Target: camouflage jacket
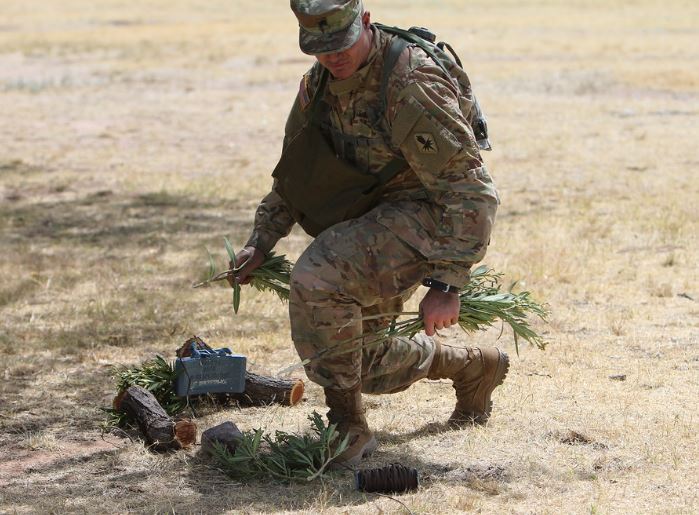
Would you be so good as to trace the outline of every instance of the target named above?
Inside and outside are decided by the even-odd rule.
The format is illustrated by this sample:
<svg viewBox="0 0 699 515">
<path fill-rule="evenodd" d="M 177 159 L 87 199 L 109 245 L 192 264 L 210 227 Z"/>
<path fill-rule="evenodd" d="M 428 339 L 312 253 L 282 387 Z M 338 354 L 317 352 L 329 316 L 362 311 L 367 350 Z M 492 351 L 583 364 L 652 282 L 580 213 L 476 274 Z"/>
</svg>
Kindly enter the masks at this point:
<svg viewBox="0 0 699 515">
<path fill-rule="evenodd" d="M 410 45 L 401 55 L 390 77 L 387 92 L 387 107 L 381 120 L 376 120 L 384 56 L 393 36 L 373 28 L 373 45 L 365 65 L 349 78 L 341 80 L 329 79 L 325 100 L 329 105 L 326 127 L 332 138 L 338 153 L 364 171 L 375 173 L 395 157 L 402 157 L 411 167 L 400 173 L 387 184 L 381 203 L 389 203 L 393 208 L 384 210 L 378 220 L 427 259 L 434 266 L 432 278 L 458 286 L 467 283 L 471 265 L 483 258 L 488 244 L 498 200 L 497 192 L 482 160 L 468 118 L 473 100 L 469 79 L 459 67 L 453 65 L 450 78 L 419 48 Z M 253 232 L 247 244 L 268 253 L 291 230 L 294 221 L 284 203 L 275 192 L 270 192 L 261 202 L 256 212 Z M 314 94 L 321 68 L 317 62 L 304 76 L 285 128 L 285 144 L 305 124 L 305 108 Z"/>
</svg>

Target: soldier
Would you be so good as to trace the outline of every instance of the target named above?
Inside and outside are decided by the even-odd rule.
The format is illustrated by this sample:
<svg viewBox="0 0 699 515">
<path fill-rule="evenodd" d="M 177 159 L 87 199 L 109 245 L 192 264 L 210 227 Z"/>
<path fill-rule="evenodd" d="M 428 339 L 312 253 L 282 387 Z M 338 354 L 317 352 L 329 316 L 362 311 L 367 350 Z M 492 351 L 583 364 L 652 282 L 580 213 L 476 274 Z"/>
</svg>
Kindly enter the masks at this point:
<svg viewBox="0 0 699 515">
<path fill-rule="evenodd" d="M 300 358 L 306 359 L 342 341 L 348 352 L 312 360 L 305 368 L 309 378 L 324 388 L 329 422 L 336 423 L 341 434 L 350 436 L 348 448 L 337 461 L 353 466 L 377 447 L 376 440 L 367 424 L 361 394 L 399 393 L 421 378 L 452 378 L 458 402 L 448 422 L 454 426 L 486 422 L 491 412 L 491 393 L 504 380 L 509 364 L 507 355 L 495 348 L 466 348 L 441 345 L 431 338 L 437 330 L 457 324 L 459 313 L 458 289 L 468 282 L 470 267 L 485 255 L 499 199 L 481 156 L 472 125 L 477 108 L 466 73 L 441 52 L 442 65 L 417 45 L 404 43 L 381 26 L 373 25 L 360 0 L 291 0 L 291 7 L 299 22 L 301 51 L 318 59 L 302 80 L 286 126 L 282 157 L 274 172 L 273 188 L 256 210 L 254 229 L 245 247 L 236 255 L 236 263 L 246 262 L 235 279 L 241 285 L 275 245 L 297 222 L 315 238 L 297 261 L 291 275 L 290 315 L 292 338 Z M 389 325 L 392 313 L 401 311 L 404 302 L 420 284 L 430 287 L 420 304 L 426 333 L 364 348 L 359 335 Z"/>
</svg>

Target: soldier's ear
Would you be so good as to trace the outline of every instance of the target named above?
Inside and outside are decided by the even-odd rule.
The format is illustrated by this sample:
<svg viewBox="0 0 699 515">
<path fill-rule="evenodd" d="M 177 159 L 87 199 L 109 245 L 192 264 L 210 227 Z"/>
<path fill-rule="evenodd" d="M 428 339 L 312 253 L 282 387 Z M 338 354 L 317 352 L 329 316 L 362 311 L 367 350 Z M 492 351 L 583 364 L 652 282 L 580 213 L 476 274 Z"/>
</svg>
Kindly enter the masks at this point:
<svg viewBox="0 0 699 515">
<path fill-rule="evenodd" d="M 362 15 L 362 23 L 365 29 L 368 29 L 370 25 L 370 11 L 365 11 Z"/>
</svg>

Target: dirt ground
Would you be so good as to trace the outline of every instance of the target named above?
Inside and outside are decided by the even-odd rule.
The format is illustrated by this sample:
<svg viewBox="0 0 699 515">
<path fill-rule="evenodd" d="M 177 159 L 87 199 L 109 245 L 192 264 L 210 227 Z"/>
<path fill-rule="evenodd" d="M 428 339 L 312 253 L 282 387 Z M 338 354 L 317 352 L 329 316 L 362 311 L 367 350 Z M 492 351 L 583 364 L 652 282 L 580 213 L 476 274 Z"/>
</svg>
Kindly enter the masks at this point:
<svg viewBox="0 0 699 515">
<path fill-rule="evenodd" d="M 270 174 L 279 153 L 285 116 L 311 59 L 298 52 L 295 21 L 285 2 L 125 0 L 3 0 L 0 10 L 0 250 L 0 513 L 128 512 L 443 513 L 699 513 L 699 241 L 699 4 L 690 1 L 468 2 L 366 1 L 374 20 L 403 26 L 428 25 L 459 51 L 489 118 L 494 150 L 484 156 L 503 198 L 486 263 L 552 307 L 551 323 L 535 325 L 551 343 L 545 352 L 524 346 L 517 357 L 509 334 L 494 330 L 471 336 L 448 330 L 441 337 L 453 343 L 501 346 L 513 356 L 507 382 L 494 393 L 495 411 L 488 426 L 449 432 L 444 424 L 453 406 L 453 393 L 448 382 L 423 382 L 395 396 L 367 397 L 368 416 L 381 445 L 367 466 L 399 462 L 420 470 L 421 490 L 392 498 L 354 492 L 350 473 L 307 485 L 232 482 L 194 450 L 162 455 L 147 451 L 141 443 L 100 429 L 113 392 L 112 365 L 137 363 L 158 353 L 168 356 L 192 333 L 247 355 L 252 370 L 270 375 L 295 361 L 284 305 L 267 295 L 244 291 L 240 314 L 233 314 L 229 289 L 191 290 L 191 284 L 206 273 L 206 246 L 223 261 L 223 235 L 241 246 L 250 230 L 255 206 L 271 185 Z M 304 430 L 311 410 L 323 411 L 322 390 L 309 383 L 306 402 L 294 408 L 273 407 L 210 413 L 196 420 L 201 430 L 227 419 L 244 428 Z M 310 239 L 296 229 L 277 249 L 294 260 Z"/>
</svg>

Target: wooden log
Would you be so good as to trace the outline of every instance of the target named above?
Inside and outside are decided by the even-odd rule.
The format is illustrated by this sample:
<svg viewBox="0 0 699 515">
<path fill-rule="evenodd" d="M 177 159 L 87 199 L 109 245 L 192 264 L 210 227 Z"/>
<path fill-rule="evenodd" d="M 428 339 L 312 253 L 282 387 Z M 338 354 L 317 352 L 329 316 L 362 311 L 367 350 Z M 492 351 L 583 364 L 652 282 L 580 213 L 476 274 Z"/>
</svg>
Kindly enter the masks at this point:
<svg viewBox="0 0 699 515">
<path fill-rule="evenodd" d="M 196 439 L 196 424 L 190 420 L 186 419 L 175 422 L 165 411 L 151 392 L 139 386 L 131 386 L 119 397 L 118 408 L 128 414 L 136 423 L 148 442 L 154 450 L 177 450 L 194 444 Z"/>
<path fill-rule="evenodd" d="M 203 431 L 201 438 L 201 452 L 212 455 L 214 451 L 214 444 L 221 444 L 226 450 L 232 454 L 234 453 L 240 438 L 242 438 L 242 433 L 233 422 L 228 421 Z"/>
<path fill-rule="evenodd" d="M 255 374 L 251 372 L 246 372 L 245 383 L 245 392 L 231 395 L 231 397 L 242 405 L 255 406 L 261 406 L 271 404 L 279 404 L 287 406 L 294 406 L 302 400 L 305 389 L 304 382 L 299 379 L 281 379 Z"/>
</svg>

